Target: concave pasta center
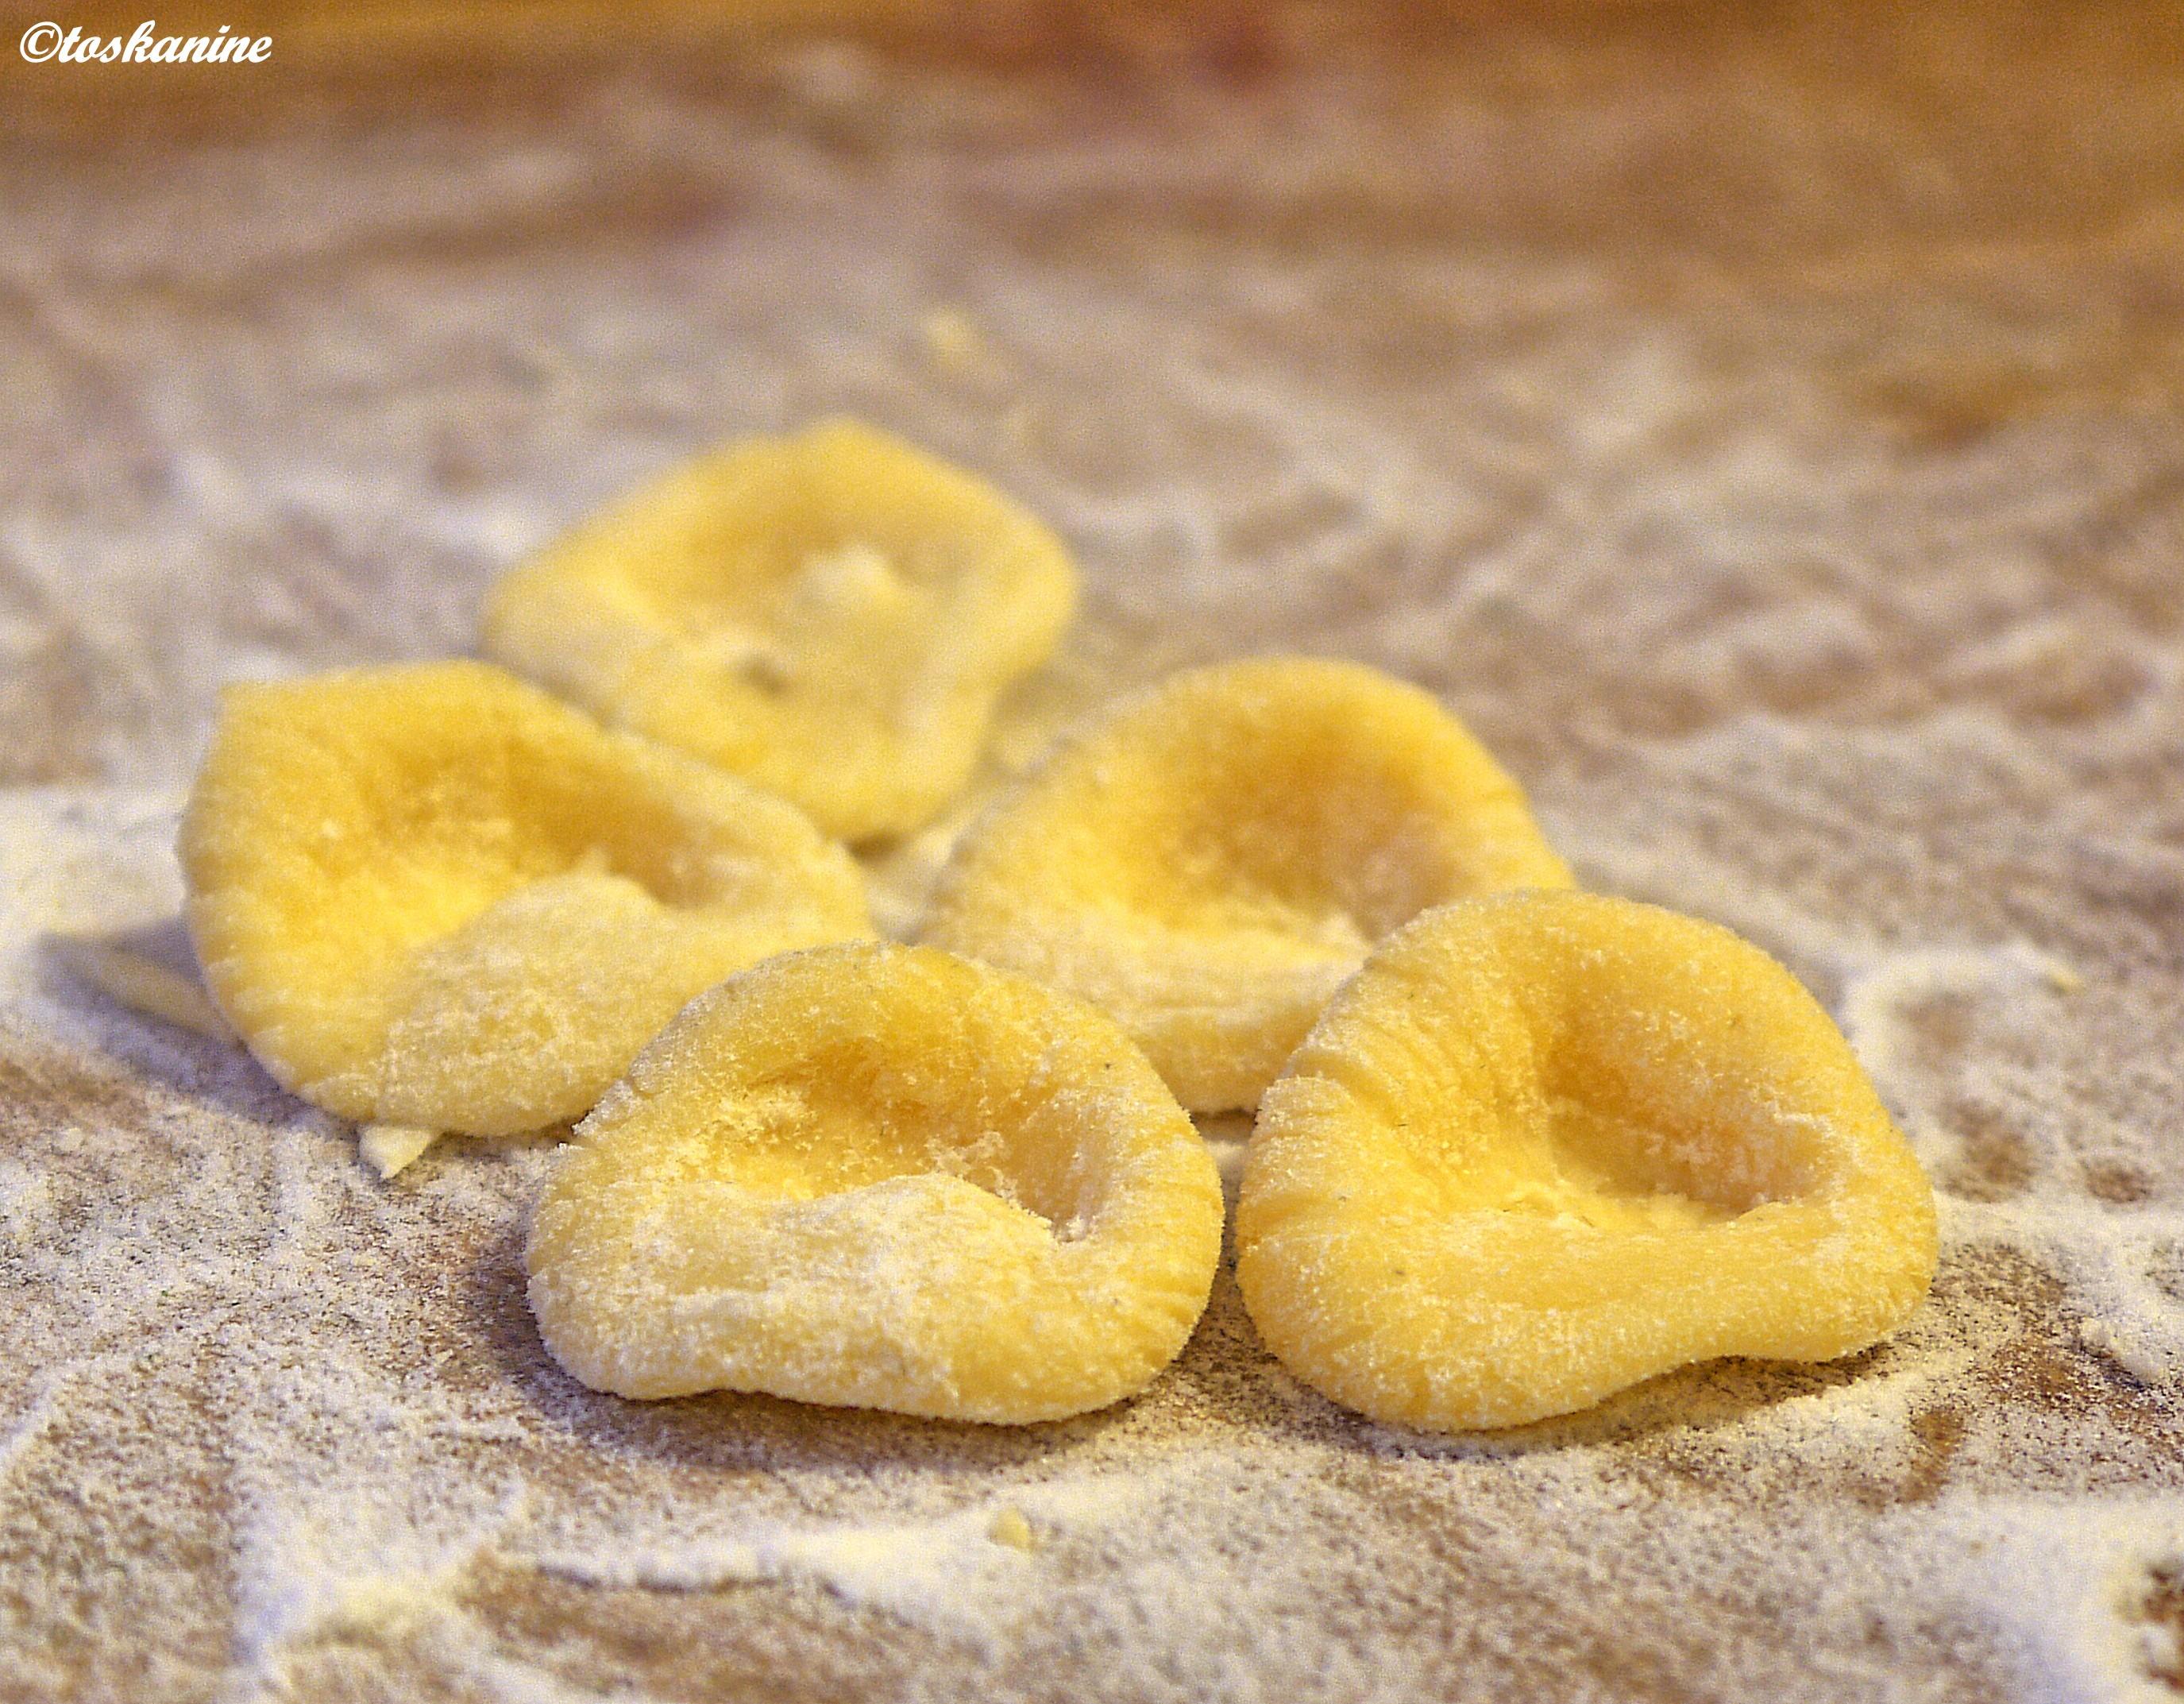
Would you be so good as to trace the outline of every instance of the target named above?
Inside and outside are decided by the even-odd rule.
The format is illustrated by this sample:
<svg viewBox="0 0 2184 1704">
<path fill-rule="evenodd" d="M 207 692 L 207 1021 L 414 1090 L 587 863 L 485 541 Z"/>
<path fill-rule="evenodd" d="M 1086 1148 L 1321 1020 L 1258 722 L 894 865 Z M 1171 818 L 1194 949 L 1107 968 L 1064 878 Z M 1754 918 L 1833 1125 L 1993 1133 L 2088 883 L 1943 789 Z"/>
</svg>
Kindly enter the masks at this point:
<svg viewBox="0 0 2184 1704">
<path fill-rule="evenodd" d="M 1730 1092 L 1685 1024 L 1661 1006 L 1632 1003 L 1611 971 L 1595 986 L 1581 969 L 1563 985 L 1568 1006 L 1559 1008 L 1546 980 L 1535 980 L 1518 999 L 1518 1030 L 1502 1036 L 1502 1068 L 1518 1079 L 1480 1125 L 1456 1138 L 1464 1149 L 1426 1149 L 1443 1198 L 1454 1210 L 1496 1210 L 1610 1231 L 1673 1231 L 1729 1222 L 1766 1202 L 1794 1199 L 1809 1192 L 1816 1178 L 1798 1119 L 1769 1106 L 1767 1096 Z M 1738 1026 L 1733 1013 L 1724 1019 L 1730 1034 Z"/>
<path fill-rule="evenodd" d="M 1496 1210 L 1580 1223 L 1603 1231 L 1669 1230 L 1724 1222 L 1802 1187 L 1795 1166 L 1779 1167 L 1786 1175 L 1769 1186 L 1723 1174 L 1711 1164 L 1719 1138 L 1685 1129 L 1658 1127 L 1566 1095 L 1547 1103 L 1540 1125 L 1509 1135 L 1505 1176 L 1477 1204 Z"/>
<path fill-rule="evenodd" d="M 686 583 L 670 595 L 649 601 L 661 626 L 680 632 L 695 656 L 773 697 L 814 688 L 884 718 L 896 715 L 945 586 L 911 571 L 918 555 L 854 532 L 838 537 L 822 533 L 733 566 L 719 557 L 710 558 L 714 573 Z"/>
<path fill-rule="evenodd" d="M 721 1109 L 706 1135 L 704 1170 L 713 1179 L 781 1202 L 802 1202 L 864 1192 L 901 1177 L 944 1173 L 1041 1221 L 1062 1241 L 1080 1232 L 1080 1192 L 1071 1163 L 1074 1143 L 1028 1141 L 1028 1130 L 981 1115 L 995 1105 L 973 1060 L 905 1071 L 875 1048 L 853 1041 L 802 1062 L 797 1070 L 754 1085 Z"/>
<path fill-rule="evenodd" d="M 1371 945 L 1440 896 L 1451 879 L 1446 858 L 1401 775 L 1379 773 L 1371 757 L 1294 728 L 1273 732 L 1250 726 L 1232 731 L 1228 746 L 1210 751 L 1185 742 L 1163 755 L 1145 755 L 1144 791 L 1105 800 L 1123 818 L 1113 842 L 1125 856 L 1077 863 L 1087 899 L 1119 901 L 1148 923 L 1236 952 L 1248 941 L 1309 960 L 1355 965 Z"/>
</svg>

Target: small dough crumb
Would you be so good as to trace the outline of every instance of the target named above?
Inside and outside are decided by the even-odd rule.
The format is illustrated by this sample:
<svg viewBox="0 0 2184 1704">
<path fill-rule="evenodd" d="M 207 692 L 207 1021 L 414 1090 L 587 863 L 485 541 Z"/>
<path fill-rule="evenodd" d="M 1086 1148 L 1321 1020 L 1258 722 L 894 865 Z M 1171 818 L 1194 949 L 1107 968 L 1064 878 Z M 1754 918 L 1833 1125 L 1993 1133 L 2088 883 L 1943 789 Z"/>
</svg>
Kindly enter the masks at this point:
<svg viewBox="0 0 2184 1704">
<path fill-rule="evenodd" d="M 1037 1536 L 1022 1511 L 1013 1506 L 1005 1506 L 995 1513 L 989 1528 L 989 1535 L 992 1541 L 1006 1547 L 1028 1553 L 1037 1548 Z"/>
<path fill-rule="evenodd" d="M 2120 1328 L 2116 1323 L 2104 1318 L 2086 1317 L 2078 1321 L 2077 1332 L 2080 1340 L 2143 1384 L 2153 1387 L 2166 1384 L 2176 1370 L 2169 1351 L 2139 1333 Z"/>
<path fill-rule="evenodd" d="M 359 1128 L 359 1154 L 383 1181 L 391 1179 L 420 1157 L 438 1139 L 439 1131 L 387 1124 L 368 1124 Z"/>
</svg>

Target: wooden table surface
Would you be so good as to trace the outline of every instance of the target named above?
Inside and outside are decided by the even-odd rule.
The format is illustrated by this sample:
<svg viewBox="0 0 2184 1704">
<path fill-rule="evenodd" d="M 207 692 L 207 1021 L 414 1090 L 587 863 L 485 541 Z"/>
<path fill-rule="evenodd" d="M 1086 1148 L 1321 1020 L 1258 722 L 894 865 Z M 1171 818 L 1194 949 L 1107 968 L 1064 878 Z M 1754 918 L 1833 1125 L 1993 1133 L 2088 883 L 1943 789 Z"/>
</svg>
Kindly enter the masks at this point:
<svg viewBox="0 0 2184 1704">
<path fill-rule="evenodd" d="M 263 67 L 0 66 L 0 1699 L 983 1699 L 2133 1698 L 2184 1689 L 2184 8 L 2156 3 L 1475 4 L 1024 9 L 238 8 L 213 19 L 273 36 Z M 642 1408 L 583 1393 L 544 1360 L 521 1300 L 520 1231 L 542 1148 L 446 1143 L 392 1186 L 362 1173 L 348 1131 L 287 1099 L 234 1051 L 128 1014 L 70 971 L 64 936 L 172 941 L 171 824 L 221 680 L 466 651 L 492 574 L 618 488 L 722 436 L 846 411 L 983 470 L 1050 517 L 1081 555 L 1085 616 L 1026 718 L 1206 656 L 1299 647 L 1361 656 L 1434 687 L 1524 779 L 1585 881 L 1724 919 L 1783 956 L 1837 1013 L 1937 1181 L 1946 1253 L 1933 1303 L 1897 1344 L 1825 1370 L 1724 1365 L 1676 1376 L 1561 1427 L 1455 1446 L 1390 1436 L 1303 1394 L 1260 1350 L 1226 1277 L 1192 1349 L 1153 1393 L 1112 1416 L 1014 1434 L 724 1398 Z M 1044 1537 L 1005 1574 L 962 1523 L 1013 1499 Z"/>
</svg>

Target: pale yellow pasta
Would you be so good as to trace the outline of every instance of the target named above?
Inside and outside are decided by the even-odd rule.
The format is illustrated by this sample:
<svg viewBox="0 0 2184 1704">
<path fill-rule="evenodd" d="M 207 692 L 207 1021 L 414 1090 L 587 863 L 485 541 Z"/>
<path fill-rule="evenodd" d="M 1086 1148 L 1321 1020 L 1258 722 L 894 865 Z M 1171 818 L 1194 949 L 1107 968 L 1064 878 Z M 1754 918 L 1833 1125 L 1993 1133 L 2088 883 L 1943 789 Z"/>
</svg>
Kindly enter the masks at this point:
<svg viewBox="0 0 2184 1704">
<path fill-rule="evenodd" d="M 1647 1377 L 1716 1356 L 1823 1360 L 1866 1347 L 1900 1327 L 1924 1297 L 1936 1265 L 1936 1215 L 1929 1183 L 1835 1025 L 1786 969 L 1725 930 L 1629 901 L 1572 892 L 1534 892 L 1474 900 L 1424 915 L 1384 946 L 1334 1001 L 1263 1101 L 1249 1151 L 1237 1220 L 1238 1279 L 1264 1341 L 1299 1379 L 1375 1419 L 1439 1430 L 1503 1426 L 1578 1410 Z"/>
<path fill-rule="evenodd" d="M 648 1399 L 722 1388 L 957 1419 L 1022 1423 L 1095 1410 L 1139 1390 L 1180 1351 L 1207 1299 L 1222 1238 L 1222 1194 L 1212 1160 L 1187 1118 L 1124 1034 L 1096 1010 L 1030 982 L 928 948 L 855 943 L 783 956 L 734 979 L 694 1003 L 644 1053 L 557 1160 L 529 1237 L 530 1299 L 547 1345 L 564 1367 L 593 1388 Z"/>
<path fill-rule="evenodd" d="M 1034 517 L 981 480 L 889 435 L 850 422 L 830 422 L 785 438 L 744 439 L 675 469 L 631 494 L 503 578 L 483 613 L 486 652 L 608 721 L 682 748 L 794 801 L 827 831 L 855 840 L 906 832 L 934 818 L 971 780 L 1000 693 L 1046 658 L 1074 607 L 1075 570 L 1063 545 Z"/>
<path fill-rule="evenodd" d="M 191 931 L 215 1002 L 270 1073 L 292 1091 L 344 1117 L 429 1131 L 510 1134 L 580 1116 L 688 997 L 769 953 L 866 932 L 861 879 L 849 856 L 788 806 L 693 759 L 597 724 L 497 669 L 461 662 L 357 672 L 229 690 L 180 835 Z"/>
<path fill-rule="evenodd" d="M 1250 1107 L 1371 945 L 1426 908 L 1481 891 L 1568 885 L 1569 874 L 1536 828 L 1519 787 L 1461 725 L 1425 692 L 1357 664 L 1293 657 L 1253 660 L 1190 671 L 1108 712 L 1064 740 L 958 845 L 923 930 L 928 941 L 1032 975 L 1103 1006 L 1134 1036 L 1187 1108 L 1203 1112 Z"/>
</svg>

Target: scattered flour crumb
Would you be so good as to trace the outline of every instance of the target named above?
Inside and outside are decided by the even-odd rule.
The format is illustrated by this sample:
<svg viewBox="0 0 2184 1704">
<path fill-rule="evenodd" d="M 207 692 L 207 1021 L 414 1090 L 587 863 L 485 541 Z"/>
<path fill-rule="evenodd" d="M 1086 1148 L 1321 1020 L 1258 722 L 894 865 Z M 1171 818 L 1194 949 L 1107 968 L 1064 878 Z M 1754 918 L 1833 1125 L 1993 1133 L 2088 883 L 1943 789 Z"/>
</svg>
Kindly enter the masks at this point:
<svg viewBox="0 0 2184 1704">
<path fill-rule="evenodd" d="M 2123 1497 L 2060 1501 L 1969 1497 L 1946 1500 L 1930 1533 L 1907 1544 L 1907 1551 L 1932 1547 L 1938 1576 L 2014 1631 L 2033 1669 L 2044 1672 L 2039 1696 L 2075 1701 L 2173 1699 L 2160 1658 L 2176 1644 L 2175 1631 L 2148 1620 L 2145 1606 L 2151 1584 L 2184 1550 L 2184 1502 L 2174 1498 Z"/>
<path fill-rule="evenodd" d="M 1175 1475 L 1142 1471 L 1022 1486 L 1001 1501 L 985 1501 L 926 1519 L 837 1522 L 815 1526 L 777 1523 L 692 1538 L 671 1535 L 611 1536 L 543 1553 L 532 1560 L 541 1572 L 574 1582 L 612 1588 L 699 1592 L 771 1580 L 811 1580 L 841 1600 L 991 1647 L 1022 1601 L 1021 1572 L 1052 1534 L 1093 1533 L 1127 1514 Z"/>
<path fill-rule="evenodd" d="M 2145 1383 L 2154 1386 L 2168 1383 L 2176 1370 L 2176 1350 L 2149 1332 L 2134 1328 L 2132 1323 L 2111 1318 L 2087 1316 L 2078 1321 L 2076 1330 L 2081 1340 Z"/>
<path fill-rule="evenodd" d="M 2159 1623 L 2148 1623 L 2142 1625 L 2139 1634 L 2140 1657 L 2144 1667 L 2155 1673 L 2168 1674 L 2184 1668 L 2184 1640 L 2174 1628 Z"/>
<path fill-rule="evenodd" d="M 314 1640 L 430 1621 L 452 1614 L 454 1593 L 504 1529 L 520 1517 L 526 1495 L 520 1483 L 467 1486 L 428 1509 L 404 1498 L 370 1495 L 356 1486 L 299 1483 L 287 1465 L 252 1461 L 243 1463 L 244 1510 L 238 1561 L 237 1644 L 249 1673 L 276 1676 L 290 1652 Z"/>
</svg>

